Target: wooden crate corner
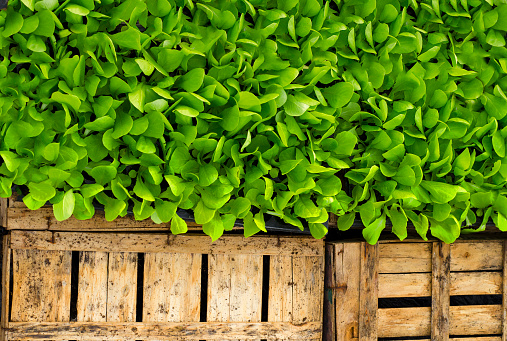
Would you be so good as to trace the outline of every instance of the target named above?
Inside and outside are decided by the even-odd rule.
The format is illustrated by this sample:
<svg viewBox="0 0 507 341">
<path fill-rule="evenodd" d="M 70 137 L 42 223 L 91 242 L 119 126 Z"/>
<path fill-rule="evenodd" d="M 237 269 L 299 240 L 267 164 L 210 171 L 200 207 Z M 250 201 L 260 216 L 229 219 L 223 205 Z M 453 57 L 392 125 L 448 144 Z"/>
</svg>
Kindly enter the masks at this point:
<svg viewBox="0 0 507 341">
<path fill-rule="evenodd" d="M 431 340 L 460 340 L 495 341 L 505 340 L 507 336 L 507 326 L 505 322 L 507 307 L 505 289 L 507 284 L 506 247 L 505 241 L 464 241 L 449 245 L 439 242 L 406 243 L 402 242 L 386 242 L 373 246 L 361 242 L 351 243 L 327 243 L 326 248 L 326 259 L 324 341 L 351 340 L 371 341 L 379 339 L 413 340 L 413 338 Z M 450 305 L 452 296 L 462 297 L 491 294 L 497 303 L 486 305 Z M 395 308 L 380 306 L 380 302 L 386 302 L 408 298 L 429 303 L 413 306 Z"/>
</svg>

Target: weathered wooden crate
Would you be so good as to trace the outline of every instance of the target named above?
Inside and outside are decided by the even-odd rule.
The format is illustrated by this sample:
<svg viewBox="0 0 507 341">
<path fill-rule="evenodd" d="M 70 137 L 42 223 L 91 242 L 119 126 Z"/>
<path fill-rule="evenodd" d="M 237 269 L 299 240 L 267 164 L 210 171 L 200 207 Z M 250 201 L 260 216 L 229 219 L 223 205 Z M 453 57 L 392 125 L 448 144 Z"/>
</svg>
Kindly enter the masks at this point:
<svg viewBox="0 0 507 341">
<path fill-rule="evenodd" d="M 324 241 L 301 237 L 250 237 L 224 236 L 212 244 L 208 236 L 134 233 L 104 233 L 13 230 L 4 238 L 2 304 L 2 335 L 4 340 L 260 340 L 320 340 L 322 332 L 322 310 L 324 267 Z"/>
<path fill-rule="evenodd" d="M 363 341 L 378 340 L 463 340 L 498 341 L 507 339 L 507 290 L 506 243 L 502 241 L 465 241 L 449 245 L 438 242 L 384 242 L 372 247 L 364 242 L 346 243 L 329 243 L 326 247 L 326 263 L 324 337 L 325 341 L 346 340 L 359 340 Z M 484 300 L 489 297 L 489 305 L 457 305 L 468 299 Z M 398 308 L 388 307 L 390 302 L 398 303 L 416 301 L 415 306 Z M 478 297 L 474 295 L 489 295 Z"/>
</svg>

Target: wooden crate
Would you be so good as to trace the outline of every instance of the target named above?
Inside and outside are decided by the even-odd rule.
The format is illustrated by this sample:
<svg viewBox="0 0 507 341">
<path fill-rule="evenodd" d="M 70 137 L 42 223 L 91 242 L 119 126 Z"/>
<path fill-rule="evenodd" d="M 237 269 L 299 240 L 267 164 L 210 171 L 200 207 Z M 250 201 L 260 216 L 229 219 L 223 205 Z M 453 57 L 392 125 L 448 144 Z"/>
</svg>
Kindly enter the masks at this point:
<svg viewBox="0 0 507 341">
<path fill-rule="evenodd" d="M 498 341 L 507 339 L 507 294 L 506 241 L 463 241 L 449 245 L 439 242 L 386 242 L 371 246 L 363 242 L 347 243 L 329 243 L 326 247 L 326 259 L 324 341 L 347 340 L 419 340 L 461 340 Z M 493 295 L 492 305 L 456 305 L 460 299 L 475 298 L 468 295 Z M 398 308 L 386 308 L 386 303 L 404 301 L 426 301 L 426 305 Z"/>
<path fill-rule="evenodd" d="M 4 237 L 3 271 L 2 304 L 2 340 L 253 340 L 321 340 L 324 266 L 324 242 L 312 238 L 300 237 L 252 237 L 224 236 L 212 244 L 208 236 L 194 235 L 175 236 L 168 234 L 35 231 L 14 230 Z"/>
</svg>

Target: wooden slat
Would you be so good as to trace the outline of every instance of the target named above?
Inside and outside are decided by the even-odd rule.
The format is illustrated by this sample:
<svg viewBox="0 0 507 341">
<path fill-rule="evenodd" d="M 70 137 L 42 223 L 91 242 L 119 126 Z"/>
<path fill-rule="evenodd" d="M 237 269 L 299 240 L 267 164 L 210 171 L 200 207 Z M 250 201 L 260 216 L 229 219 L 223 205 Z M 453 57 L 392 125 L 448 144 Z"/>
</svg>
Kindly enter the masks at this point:
<svg viewBox="0 0 507 341">
<path fill-rule="evenodd" d="M 68 321 L 70 316 L 71 272 L 71 252 L 67 251 L 14 250 L 13 251 L 13 293 L 11 317 L 11 321 L 18 322 L 47 321 L 47 322 Z"/>
<path fill-rule="evenodd" d="M 2 241 L 3 245 L 2 246 L 2 283 L 2 303 L 1 320 L 1 324 L 2 328 L 7 327 L 9 318 L 9 310 L 10 276 L 11 271 L 10 264 L 11 257 L 10 242 L 10 235 L 4 235 Z M 2 332 L 3 335 L 3 329 Z"/>
<path fill-rule="evenodd" d="M 361 283 L 360 282 L 361 273 L 360 269 L 361 247 L 361 243 L 345 243 L 340 247 L 336 248 L 334 254 L 336 266 L 336 278 L 334 290 L 336 297 L 336 312 L 337 320 L 336 325 L 338 340 L 350 340 L 354 338 L 359 338 L 359 315 L 360 307 L 359 296 Z M 344 339 L 339 339 L 342 334 Z"/>
<path fill-rule="evenodd" d="M 502 306 L 498 305 L 489 305 L 485 306 L 450 306 L 450 335 L 489 335 L 500 334 L 502 327 Z M 379 337 L 389 338 L 396 337 L 429 336 L 431 324 L 431 307 L 419 307 L 417 308 L 399 308 L 379 309 Z"/>
<path fill-rule="evenodd" d="M 449 318 L 450 296 L 450 245 L 442 242 L 433 242 L 432 263 L 432 301 L 431 324 L 431 339 L 435 341 L 445 341 L 449 340 Z"/>
<path fill-rule="evenodd" d="M 409 297 L 431 296 L 431 273 L 410 273 L 406 274 L 379 274 L 379 298 Z"/>
<path fill-rule="evenodd" d="M 324 257 L 302 256 L 304 257 L 293 257 L 293 308 L 292 323 L 301 324 L 308 322 L 321 321 L 323 312 L 322 308 L 324 269 Z M 314 341 L 323 339 L 320 334 Z"/>
<path fill-rule="evenodd" d="M 451 271 L 467 271 L 490 270 L 502 270 L 503 266 L 503 242 L 499 241 L 487 240 L 489 241 L 477 242 L 468 242 L 456 243 L 451 246 Z"/>
<path fill-rule="evenodd" d="M 379 298 L 408 297 L 427 297 L 431 296 L 431 273 L 410 273 L 406 274 L 379 274 Z M 489 295 L 502 294 L 502 288 L 503 278 L 501 272 L 451 272 L 450 291 L 450 295 Z"/>
<path fill-rule="evenodd" d="M 361 245 L 361 253 L 360 258 L 361 262 L 360 271 L 360 280 L 359 303 L 360 308 L 359 319 L 359 339 L 362 341 L 377 341 L 378 336 L 377 331 L 378 319 L 377 315 L 378 305 L 378 244 L 373 246 L 363 242 Z"/>
<path fill-rule="evenodd" d="M 262 290 L 262 277 L 263 261 L 262 256 L 254 255 L 209 255 L 209 262 L 208 289 L 208 298 L 207 321 L 214 322 L 257 322 L 261 321 Z M 247 339 L 241 334 L 241 339 L 245 340 Z M 260 341 L 260 337 L 255 339 Z"/>
<path fill-rule="evenodd" d="M 107 274 L 108 254 L 101 252 L 80 252 L 79 261 L 78 298 L 77 296 L 77 321 L 82 322 L 105 322 L 107 314 Z"/>
<path fill-rule="evenodd" d="M 11 323 L 7 332 L 7 337 L 12 340 L 88 340 L 99 341 L 104 339 L 111 340 L 139 339 L 148 340 L 194 340 L 198 339 L 219 340 L 234 340 L 240 338 L 247 340 L 263 339 L 272 340 L 307 340 L 316 338 L 321 332 L 321 322 L 310 322 L 300 325 L 284 322 L 238 323 L 228 322 L 163 323 L 142 323 L 138 322 L 124 323 L 96 322 L 75 322 L 73 323 Z"/>
<path fill-rule="evenodd" d="M 8 199 L 4 198 L 0 198 L 0 226 L 5 227 L 8 225 L 7 222 L 7 217 L 8 203 Z"/>
<path fill-rule="evenodd" d="M 124 217 L 120 217 L 112 221 L 106 221 L 104 212 L 97 211 L 92 219 L 83 221 L 72 217 L 64 221 L 59 221 L 54 218 L 52 207 L 43 207 L 35 211 L 31 210 L 18 204 L 16 208 L 12 206 L 8 210 L 8 222 L 7 229 L 12 230 L 36 230 L 67 231 L 76 230 L 81 231 L 85 230 L 94 231 L 129 231 L 138 230 L 142 231 L 151 230 L 159 231 L 164 230 L 170 231 L 170 223 L 156 224 L 151 219 L 141 220 L 135 220 L 134 216 L 128 215 Z M 187 222 L 189 229 L 198 231 L 202 229 L 202 226 L 192 222 Z"/>
<path fill-rule="evenodd" d="M 503 295 L 502 300 L 502 341 L 507 341 L 507 240 L 503 242 L 503 268 L 502 295 Z"/>
<path fill-rule="evenodd" d="M 378 309 L 378 337 L 386 338 L 395 337 L 406 337 L 429 336 L 431 332 L 430 329 L 431 311 L 431 307 L 419 307 L 415 308 L 398 308 Z"/>
<path fill-rule="evenodd" d="M 61 250 L 82 251 L 119 252 L 126 250 L 139 253 L 156 252 L 211 254 L 227 254 L 234 253 L 238 254 L 310 256 L 324 256 L 324 242 L 310 237 L 304 237 L 258 236 L 247 238 L 235 236 L 224 236 L 212 243 L 208 236 L 198 235 L 147 234 L 139 233 L 110 233 L 106 234 L 89 232 L 61 232 L 39 231 L 11 231 L 11 248 L 17 249 Z"/>
<path fill-rule="evenodd" d="M 200 317 L 201 270 L 202 262 L 202 255 L 192 254 L 152 253 L 145 254 L 144 274 L 143 321 L 150 322 L 198 322 Z"/>
<path fill-rule="evenodd" d="M 488 335 L 501 334 L 502 330 L 502 305 L 486 305 L 484 306 L 452 306 L 450 310 L 450 333 L 453 335 Z"/>
<path fill-rule="evenodd" d="M 122 252 L 113 252 L 109 254 L 108 261 L 107 296 L 107 322 L 132 322 L 136 321 L 137 289 L 137 280 L 138 256 L 136 253 Z"/>
<path fill-rule="evenodd" d="M 489 295 L 502 294 L 502 272 L 451 272 L 451 278 L 450 295 Z"/>
<path fill-rule="evenodd" d="M 385 243 L 379 245 L 379 273 L 401 273 L 424 272 L 431 272 L 431 243 Z"/>
<path fill-rule="evenodd" d="M 324 307 L 323 330 L 323 341 L 336 341 L 337 330 L 336 329 L 337 322 L 336 307 L 337 306 L 335 289 L 337 286 L 336 277 L 337 269 L 337 261 L 335 255 L 335 250 L 340 249 L 343 254 L 343 243 L 326 243 L 325 250 L 325 267 L 324 290 L 324 299 L 323 303 Z M 280 290 L 278 286 L 273 286 L 271 278 L 270 279 L 270 287 L 274 290 Z M 269 274 L 274 273 L 276 275 L 272 268 Z M 275 306 L 273 309 L 277 310 L 280 307 Z"/>
<path fill-rule="evenodd" d="M 268 316 L 268 321 L 273 322 L 293 321 L 293 287 L 294 283 L 293 278 L 293 257 L 289 256 L 270 256 L 269 296 L 268 299 L 269 303 Z"/>
<path fill-rule="evenodd" d="M 472 338 L 468 337 L 469 338 L 450 338 L 451 341 L 500 341 L 503 339 L 500 337 L 478 337 L 476 336 Z M 402 340 L 405 341 L 429 341 L 432 339 L 419 339 L 415 340 L 407 339 Z"/>
</svg>

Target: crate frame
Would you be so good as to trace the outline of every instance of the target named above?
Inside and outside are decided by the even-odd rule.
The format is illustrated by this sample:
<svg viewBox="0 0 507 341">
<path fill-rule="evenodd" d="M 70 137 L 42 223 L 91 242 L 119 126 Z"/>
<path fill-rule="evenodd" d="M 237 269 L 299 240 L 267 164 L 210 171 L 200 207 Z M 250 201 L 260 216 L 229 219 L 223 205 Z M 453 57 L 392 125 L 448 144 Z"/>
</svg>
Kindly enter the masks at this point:
<svg viewBox="0 0 507 341">
<path fill-rule="evenodd" d="M 242 236 L 226 235 L 213 243 L 208 236 L 191 234 L 175 236 L 165 233 L 115 233 L 11 230 L 3 239 L 3 258 L 2 297 L 9 297 L 2 302 L 2 340 L 199 340 L 320 340 L 322 332 L 322 313 L 324 266 L 324 242 L 310 237 L 259 236 L 246 239 Z M 105 322 L 97 313 L 89 312 L 86 322 L 71 322 L 67 313 L 34 311 L 33 320 L 13 321 L 9 306 L 21 301 L 14 291 L 11 295 L 10 278 L 14 272 L 13 286 L 28 287 L 27 283 L 17 285 L 22 275 L 16 276 L 12 267 L 18 254 L 43 252 L 43 257 L 62 260 L 62 254 L 71 255 L 73 251 L 80 251 L 80 263 L 85 254 L 99 254 L 108 253 L 109 261 L 112 254 L 138 254 L 150 255 L 154 260 L 157 255 L 179 255 L 181 261 L 195 256 L 208 255 L 210 262 L 208 270 L 217 272 L 213 284 L 209 273 L 207 303 L 208 322 L 183 316 L 180 320 L 169 322 L 170 318 L 164 312 L 152 321 L 141 322 L 122 320 Z M 242 272 L 259 273 L 253 263 L 265 256 L 270 256 L 269 298 L 268 321 L 260 322 L 260 310 L 235 312 L 223 301 L 233 294 L 239 295 L 236 301 L 250 299 L 247 292 L 242 296 L 238 293 L 241 283 L 232 284 L 227 288 L 220 290 L 223 280 L 229 279 L 219 274 L 222 270 L 230 272 L 231 280 L 245 278 Z M 34 259 L 27 257 L 25 264 L 37 263 L 35 269 L 42 269 L 37 278 L 42 284 L 55 282 L 62 283 L 43 274 L 44 258 Z M 68 298 L 50 300 L 58 310 L 68 309 L 71 288 L 67 288 L 64 294 L 53 294 Z M 26 316 L 32 307 L 25 302 L 23 307 L 17 307 L 16 316 Z M 248 281 L 248 286 L 259 288 L 259 278 Z M 55 273 L 60 273 L 65 266 L 58 263 Z M 50 316 L 53 321 L 41 320 L 40 316 Z M 146 297 L 146 277 L 143 286 L 143 296 Z M 70 279 L 67 269 L 62 278 Z M 262 287 L 262 269 L 260 269 L 260 283 Z M 213 269 L 211 265 L 211 259 L 216 259 Z M 160 288 L 158 295 L 165 292 Z M 150 301 L 157 302 L 157 296 Z M 69 264 L 69 259 L 61 262 Z M 106 269 L 111 270 L 111 262 Z M 153 276 L 159 276 L 159 270 Z M 145 308 L 143 304 L 143 321 Z M 233 268 L 239 264 L 241 268 Z"/>
<path fill-rule="evenodd" d="M 397 241 L 384 241 L 372 246 L 364 242 L 346 242 L 326 243 L 326 270 L 324 312 L 324 341 L 351 340 L 371 341 L 381 339 L 413 340 L 427 337 L 427 340 L 452 340 L 503 341 L 507 339 L 507 241 L 497 240 L 458 241 L 451 245 L 438 241 L 422 241 L 408 240 L 403 242 Z M 394 298 L 431 297 L 431 307 L 395 308 L 378 308 L 379 298 Z M 450 297 L 455 295 L 502 295 L 502 304 L 450 306 Z"/>
</svg>

